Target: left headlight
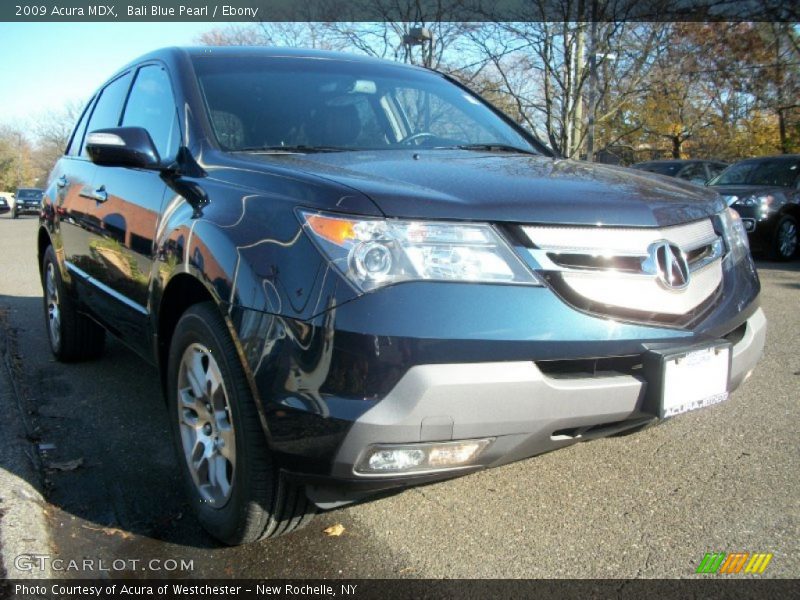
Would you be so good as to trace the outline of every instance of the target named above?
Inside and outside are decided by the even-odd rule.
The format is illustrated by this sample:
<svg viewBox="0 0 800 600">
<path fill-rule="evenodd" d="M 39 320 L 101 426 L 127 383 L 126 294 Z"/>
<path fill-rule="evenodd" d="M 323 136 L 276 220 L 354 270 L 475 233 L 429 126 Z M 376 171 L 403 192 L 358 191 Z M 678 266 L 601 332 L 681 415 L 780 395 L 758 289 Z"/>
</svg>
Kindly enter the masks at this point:
<svg viewBox="0 0 800 600">
<path fill-rule="evenodd" d="M 486 224 L 370 218 L 315 212 L 299 211 L 303 227 L 327 258 L 358 290 L 366 292 L 379 287 L 412 280 L 503 283 L 541 285 L 539 281 L 491 226 Z"/>
<path fill-rule="evenodd" d="M 722 231 L 728 249 L 734 262 L 738 262 L 741 258 L 746 257 L 749 253 L 749 242 L 746 230 L 738 212 L 732 208 L 728 208 L 719 214 Z"/>
<path fill-rule="evenodd" d="M 743 206 L 750 207 L 760 206 L 762 210 L 768 210 L 775 202 L 775 197 L 772 195 L 753 195 L 738 199 L 737 203 Z"/>
</svg>

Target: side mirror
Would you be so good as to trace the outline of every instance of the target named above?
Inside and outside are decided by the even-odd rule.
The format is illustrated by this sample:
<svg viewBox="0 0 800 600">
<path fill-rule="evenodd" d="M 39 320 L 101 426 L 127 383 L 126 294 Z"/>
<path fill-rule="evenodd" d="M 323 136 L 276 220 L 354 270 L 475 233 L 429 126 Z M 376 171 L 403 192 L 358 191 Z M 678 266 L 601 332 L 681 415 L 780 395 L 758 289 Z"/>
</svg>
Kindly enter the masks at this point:
<svg viewBox="0 0 800 600">
<path fill-rule="evenodd" d="M 91 132 L 87 135 L 85 147 L 90 159 L 96 164 L 103 166 L 115 166 L 157 169 L 161 167 L 161 160 L 158 152 L 147 130 L 140 127 L 118 127 L 98 130 Z"/>
</svg>

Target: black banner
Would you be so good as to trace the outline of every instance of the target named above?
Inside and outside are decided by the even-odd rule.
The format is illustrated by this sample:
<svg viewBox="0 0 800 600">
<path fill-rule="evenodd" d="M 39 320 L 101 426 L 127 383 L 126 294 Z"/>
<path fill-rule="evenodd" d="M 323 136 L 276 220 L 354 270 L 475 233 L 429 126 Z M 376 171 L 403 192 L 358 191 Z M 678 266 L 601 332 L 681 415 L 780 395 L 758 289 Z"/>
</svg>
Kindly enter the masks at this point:
<svg viewBox="0 0 800 600">
<path fill-rule="evenodd" d="M 491 21 L 784 21 L 793 22 L 800 21 L 800 4 L 783 0 L 227 0 L 223 2 L 179 0 L 122 1 L 114 0 L 6 0 L 0 4 L 0 21 L 13 22 L 106 22 L 187 21 L 210 22 L 306 22 L 310 21 L 347 22 L 399 21 L 404 22 L 456 21 L 486 22 Z"/>
<path fill-rule="evenodd" d="M 393 600 L 520 598 L 551 598 L 584 600 L 596 598 L 628 598 L 637 600 L 644 597 L 664 599 L 681 598 L 755 600 L 798 597 L 800 586 L 796 580 L 733 579 L 714 575 L 701 579 L 675 580 L 428 580 L 418 579 L 396 580 L 161 580 L 8 580 L 0 583 L 0 597 L 23 600 L 90 599 L 104 600 L 146 598 L 209 600 L 235 599 L 240 600 L 302 598 L 306 599 Z"/>
</svg>

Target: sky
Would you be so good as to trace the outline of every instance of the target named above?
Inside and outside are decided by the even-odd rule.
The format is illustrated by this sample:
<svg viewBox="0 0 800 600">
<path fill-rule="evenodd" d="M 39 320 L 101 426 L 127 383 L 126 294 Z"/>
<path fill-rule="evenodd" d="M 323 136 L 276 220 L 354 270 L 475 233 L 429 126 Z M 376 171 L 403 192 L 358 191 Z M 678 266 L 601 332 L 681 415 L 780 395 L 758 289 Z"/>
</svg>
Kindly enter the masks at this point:
<svg viewBox="0 0 800 600">
<path fill-rule="evenodd" d="M 51 110 L 57 110 L 68 101 L 86 101 L 97 88 L 118 69 L 137 57 L 160 47 L 180 45 L 195 45 L 201 33 L 220 26 L 216 23 L 11 23 L 0 23 L 0 125 L 7 124 L 24 127 L 39 115 Z"/>
</svg>

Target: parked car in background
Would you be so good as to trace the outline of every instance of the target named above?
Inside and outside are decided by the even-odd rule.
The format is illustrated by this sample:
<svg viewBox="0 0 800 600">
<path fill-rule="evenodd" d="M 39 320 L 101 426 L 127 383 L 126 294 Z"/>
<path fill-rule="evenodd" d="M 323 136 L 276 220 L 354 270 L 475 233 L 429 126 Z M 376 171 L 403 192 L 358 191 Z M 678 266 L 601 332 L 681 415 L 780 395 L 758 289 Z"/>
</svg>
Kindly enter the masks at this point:
<svg viewBox="0 0 800 600">
<path fill-rule="evenodd" d="M 316 507 L 332 508 L 380 494 L 493 467 L 583 441 L 644 427 L 658 420 L 721 402 L 748 377 L 762 355 L 767 323 L 758 301 L 760 285 L 738 217 L 712 190 L 685 182 L 554 156 L 542 143 L 457 81 L 430 70 L 361 56 L 309 50 L 231 47 L 159 50 L 122 68 L 92 96 L 49 180 L 36 241 L 51 352 L 62 362 L 99 355 L 107 330 L 159 368 L 184 489 L 204 528 L 230 545 L 280 535 L 305 524 Z"/>
<path fill-rule="evenodd" d="M 675 177 L 686 180 L 699 185 L 703 185 L 723 171 L 729 164 L 720 161 L 693 159 L 675 159 L 671 160 L 656 160 L 637 163 L 630 166 L 632 168 L 662 175 Z"/>
<path fill-rule="evenodd" d="M 777 260 L 788 260 L 798 255 L 798 225 L 800 221 L 800 155 L 780 155 L 748 159 L 735 163 L 709 183 L 710 187 L 720 193 L 729 205 L 739 213 L 754 248 L 764 250 L 770 258 Z"/>
<path fill-rule="evenodd" d="M 0 214 L 4 214 L 10 211 L 12 207 L 12 201 L 4 195 L 0 195 Z"/>
<path fill-rule="evenodd" d="M 19 188 L 15 194 L 15 201 L 12 210 L 12 218 L 16 218 L 21 214 L 39 214 L 44 190 L 36 188 Z"/>
</svg>

